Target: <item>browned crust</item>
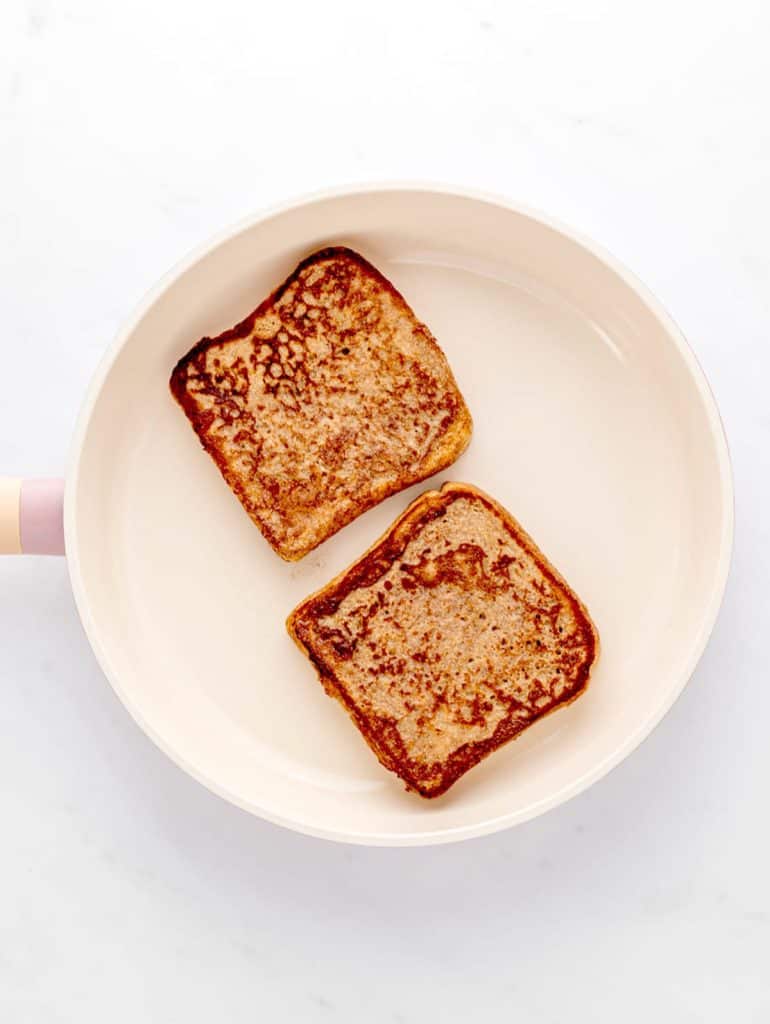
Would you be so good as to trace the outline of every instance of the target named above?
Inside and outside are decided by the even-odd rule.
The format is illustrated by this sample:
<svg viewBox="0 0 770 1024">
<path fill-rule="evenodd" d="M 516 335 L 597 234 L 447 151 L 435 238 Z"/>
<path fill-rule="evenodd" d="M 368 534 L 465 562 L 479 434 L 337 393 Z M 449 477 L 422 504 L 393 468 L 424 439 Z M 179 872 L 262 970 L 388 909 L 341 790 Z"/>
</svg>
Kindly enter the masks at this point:
<svg viewBox="0 0 770 1024">
<path fill-rule="evenodd" d="M 210 442 L 205 430 L 205 422 L 186 386 L 186 371 L 189 364 L 205 354 L 212 346 L 247 337 L 252 333 L 257 318 L 268 313 L 302 272 L 315 264 L 331 258 L 345 258 L 355 263 L 383 289 L 389 293 L 404 314 L 420 324 L 413 311 L 400 292 L 378 269 L 357 252 L 345 246 L 328 246 L 304 258 L 281 284 L 245 318 L 233 327 L 214 337 L 204 337 L 179 359 L 172 372 L 169 383 L 171 393 L 188 418 L 203 447 L 215 462 L 222 476 L 271 546 L 286 561 L 297 561 L 354 519 L 390 496 L 429 477 L 447 467 L 459 457 L 470 442 L 473 426 L 472 418 L 448 363 L 446 367 L 449 383 L 457 393 L 458 403 L 454 418 L 423 469 L 380 489 L 367 500 L 360 500 L 352 512 L 335 516 L 330 528 L 309 545 L 298 548 L 287 548 L 252 507 L 249 496 L 237 474 L 231 472 L 229 463 L 218 447 Z M 446 361 L 443 352 L 430 331 L 423 325 L 423 339 Z"/>
<path fill-rule="evenodd" d="M 204 337 L 189 350 L 177 363 L 171 375 L 170 386 L 173 394 L 181 404 L 180 391 L 184 392 L 184 379 L 182 375 L 185 368 L 195 357 L 206 352 L 211 346 L 249 336 L 253 330 L 257 318 L 266 314 L 275 305 L 303 271 L 324 260 L 342 257 L 356 263 L 366 274 L 374 278 L 383 289 L 389 292 L 403 311 L 411 317 L 415 315 L 401 293 L 394 286 L 375 266 L 354 250 L 344 246 L 329 246 L 312 253 L 300 261 L 288 277 L 249 314 L 237 324 L 214 337 Z M 441 351 L 436 341 L 431 336 L 431 340 L 437 351 Z"/>
<path fill-rule="evenodd" d="M 495 750 L 515 738 L 541 718 L 571 703 L 584 693 L 599 652 L 599 635 L 586 607 L 515 518 L 490 496 L 474 486 L 461 483 L 447 483 L 438 491 L 429 491 L 418 497 L 377 541 L 351 566 L 305 600 L 289 615 L 286 624 L 290 636 L 315 667 L 325 690 L 342 704 L 382 764 L 401 778 L 408 788 L 427 798 L 441 796 L 464 774 Z M 588 655 L 572 688 L 533 715 L 525 722 L 501 721 L 491 737 L 462 745 L 431 773 L 419 769 L 409 757 L 393 720 L 373 720 L 363 715 L 337 676 L 334 665 L 326 661 L 312 643 L 312 625 L 319 618 L 332 613 L 352 590 L 372 585 L 389 568 L 427 521 L 442 516 L 450 503 L 460 497 L 472 497 L 482 502 L 499 518 L 516 543 L 528 553 L 545 577 L 557 586 L 571 607 Z"/>
</svg>

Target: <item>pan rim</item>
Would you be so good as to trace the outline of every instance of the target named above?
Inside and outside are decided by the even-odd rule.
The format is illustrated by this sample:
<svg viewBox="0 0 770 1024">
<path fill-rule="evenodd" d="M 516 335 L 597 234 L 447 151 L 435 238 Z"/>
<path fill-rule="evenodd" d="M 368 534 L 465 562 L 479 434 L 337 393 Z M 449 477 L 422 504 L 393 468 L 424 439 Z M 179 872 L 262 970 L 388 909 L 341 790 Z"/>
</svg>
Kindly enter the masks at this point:
<svg viewBox="0 0 770 1024">
<path fill-rule="evenodd" d="M 313 837 L 347 843 L 377 846 L 412 846 L 442 844 L 490 834 L 532 819 L 574 797 L 608 774 L 650 735 L 680 696 L 692 676 L 714 628 L 729 574 L 734 534 L 734 500 L 733 477 L 727 441 L 718 406 L 702 368 L 681 330 L 651 291 L 606 249 L 551 216 L 500 196 L 462 186 L 423 182 L 398 181 L 394 182 L 348 184 L 303 195 L 239 220 L 194 248 L 150 289 L 118 332 L 95 371 L 81 405 L 71 445 L 65 489 L 64 520 L 67 559 L 76 604 L 85 632 L 99 664 L 117 695 L 139 726 L 172 761 L 211 791 L 244 810 L 273 823 Z M 720 488 L 722 529 L 715 557 L 714 582 L 687 660 L 663 700 L 614 751 L 561 789 L 525 808 L 482 821 L 434 830 L 399 833 L 371 831 L 349 832 L 336 827 L 323 827 L 244 802 L 164 742 L 131 699 L 130 688 L 124 686 L 101 642 L 80 560 L 76 494 L 81 472 L 81 455 L 97 399 L 114 363 L 142 319 L 178 279 L 215 248 L 266 221 L 302 207 L 341 198 L 388 192 L 421 192 L 468 199 L 517 213 L 553 230 L 582 247 L 633 290 L 658 321 L 683 362 L 703 404 L 707 416 L 710 440 L 717 462 Z"/>
</svg>

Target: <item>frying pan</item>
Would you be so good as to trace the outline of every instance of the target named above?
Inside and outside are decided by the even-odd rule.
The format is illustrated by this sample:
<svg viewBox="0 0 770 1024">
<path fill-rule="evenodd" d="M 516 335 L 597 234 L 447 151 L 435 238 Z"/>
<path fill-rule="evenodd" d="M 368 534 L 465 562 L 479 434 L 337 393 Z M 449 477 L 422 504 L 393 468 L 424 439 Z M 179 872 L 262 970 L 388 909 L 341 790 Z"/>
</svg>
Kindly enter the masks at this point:
<svg viewBox="0 0 770 1024">
<path fill-rule="evenodd" d="M 587 788 L 631 752 L 662 718 L 690 678 L 715 621 L 728 573 L 733 527 L 733 492 L 727 448 L 716 405 L 694 356 L 673 322 L 646 289 L 608 254 L 562 225 L 508 202 L 456 188 L 388 186 L 341 189 L 265 212 L 212 239 L 170 273 L 147 297 L 106 355 L 88 391 L 77 423 L 67 481 L 4 480 L 0 488 L 0 549 L 66 554 L 79 614 L 103 671 L 140 727 L 181 767 L 221 796 L 263 818 L 313 835 L 350 842 L 398 846 L 446 842 L 495 831 L 533 817 Z M 337 704 L 328 698 L 284 630 L 284 619 L 297 602 L 329 580 L 368 547 L 416 494 L 449 478 L 477 484 L 511 510 L 585 601 L 602 637 L 602 654 L 586 695 L 486 760 L 437 801 L 422 801 L 381 768 Z M 309 252 L 333 243 L 358 249 L 390 278 L 440 340 L 475 418 L 470 448 L 450 470 L 373 508 L 295 566 L 281 562 L 253 526 L 198 443 L 168 392 L 169 370 L 199 337 L 218 333 L 246 316 Z"/>
</svg>

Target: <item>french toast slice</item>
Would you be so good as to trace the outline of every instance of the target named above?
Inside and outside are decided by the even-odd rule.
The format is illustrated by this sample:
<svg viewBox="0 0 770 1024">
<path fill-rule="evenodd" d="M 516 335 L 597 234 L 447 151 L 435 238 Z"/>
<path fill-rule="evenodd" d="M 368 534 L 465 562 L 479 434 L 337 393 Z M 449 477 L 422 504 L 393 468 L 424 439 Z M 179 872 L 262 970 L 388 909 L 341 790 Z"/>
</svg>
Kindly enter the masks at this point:
<svg viewBox="0 0 770 1024">
<path fill-rule="evenodd" d="M 356 563 L 298 606 L 286 620 L 289 634 L 313 663 L 327 692 L 341 702 L 382 764 L 423 797 L 438 797 L 479 761 L 549 713 L 570 703 L 584 692 L 599 649 L 598 634 L 583 604 L 515 519 L 495 501 L 471 485 L 452 483 L 419 496 L 383 535 Z"/>
<path fill-rule="evenodd" d="M 304 259 L 285 282 L 238 325 L 214 338 L 204 338 L 178 361 L 170 380 L 171 391 L 232 490 L 277 553 L 286 560 L 298 560 L 346 524 L 383 499 L 449 466 L 471 440 L 472 419 L 445 357 L 428 328 L 418 320 L 399 292 L 363 257 L 347 248 L 325 248 Z"/>
</svg>

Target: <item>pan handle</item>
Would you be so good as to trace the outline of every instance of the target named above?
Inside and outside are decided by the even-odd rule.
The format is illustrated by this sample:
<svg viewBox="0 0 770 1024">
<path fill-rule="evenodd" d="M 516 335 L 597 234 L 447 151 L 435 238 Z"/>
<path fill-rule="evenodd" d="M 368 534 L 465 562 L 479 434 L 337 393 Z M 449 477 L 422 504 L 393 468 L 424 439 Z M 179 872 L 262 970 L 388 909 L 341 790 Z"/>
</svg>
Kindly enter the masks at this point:
<svg viewBox="0 0 770 1024">
<path fill-rule="evenodd" d="M 60 479 L 24 479 L 0 477 L 0 554 L 43 554 L 64 555 L 63 510 L 64 481 Z"/>
</svg>

